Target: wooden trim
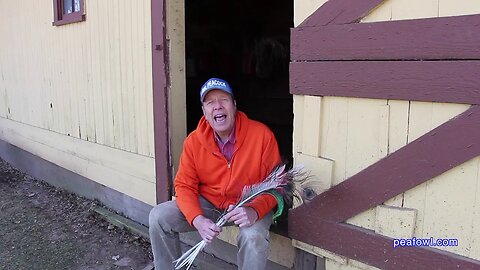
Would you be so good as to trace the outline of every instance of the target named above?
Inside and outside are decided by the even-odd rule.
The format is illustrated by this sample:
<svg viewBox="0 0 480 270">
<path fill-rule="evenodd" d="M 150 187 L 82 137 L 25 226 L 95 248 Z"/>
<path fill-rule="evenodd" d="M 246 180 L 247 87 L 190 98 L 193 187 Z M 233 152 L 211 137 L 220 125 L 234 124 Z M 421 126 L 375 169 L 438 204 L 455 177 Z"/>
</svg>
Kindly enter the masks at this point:
<svg viewBox="0 0 480 270">
<path fill-rule="evenodd" d="M 411 143 L 318 196 L 308 203 L 289 211 L 289 236 L 309 244 L 324 248 L 332 252 L 358 260 L 383 269 L 452 269 L 452 265 L 465 265 L 466 269 L 472 266 L 480 266 L 480 262 L 454 254 L 427 248 L 417 248 L 411 247 L 393 249 L 392 239 L 367 230 L 340 223 L 428 180 L 475 157 L 480 155 L 480 144 L 478 140 L 480 133 L 478 126 L 480 122 L 480 106 L 472 106 L 469 110 L 429 132 Z"/>
<path fill-rule="evenodd" d="M 298 27 L 305 27 L 325 25 L 332 24 L 345 24 L 349 23 L 358 22 L 362 18 L 368 14 L 372 9 L 381 4 L 384 0 L 329 0 L 318 9 Z"/>
<path fill-rule="evenodd" d="M 299 214 L 292 210 L 289 217 L 291 236 L 304 242 L 368 264 L 383 269 L 479 269 L 480 265 L 480 261 L 449 252 L 427 247 L 401 247 L 393 248 L 393 239 L 382 235 L 376 234 L 375 232 L 348 224 L 329 222 L 312 215 L 306 220 L 303 214 Z"/>
<path fill-rule="evenodd" d="M 172 186 L 170 157 L 168 127 L 167 84 L 168 72 L 166 68 L 168 65 L 168 50 L 166 50 L 165 27 L 165 0 L 151 0 L 152 56 L 153 102 L 154 122 L 155 159 L 156 175 L 156 185 L 157 203 L 168 201 L 171 197 L 171 186 Z"/>
<path fill-rule="evenodd" d="M 291 30 L 292 39 L 291 52 L 291 59 L 295 61 L 338 60 L 382 60 L 451 59 L 480 59 L 480 37 L 478 33 L 480 26 L 480 15 L 463 16 L 409 20 L 368 23 L 361 23 L 345 25 L 331 25 L 316 27 L 295 28 Z"/>
<path fill-rule="evenodd" d="M 319 62 L 298 62 L 290 64 L 290 71 L 291 93 L 296 94 L 318 96 L 337 96 L 367 98 L 444 102 L 474 104 L 480 104 L 480 61 L 321 61 Z"/>
</svg>

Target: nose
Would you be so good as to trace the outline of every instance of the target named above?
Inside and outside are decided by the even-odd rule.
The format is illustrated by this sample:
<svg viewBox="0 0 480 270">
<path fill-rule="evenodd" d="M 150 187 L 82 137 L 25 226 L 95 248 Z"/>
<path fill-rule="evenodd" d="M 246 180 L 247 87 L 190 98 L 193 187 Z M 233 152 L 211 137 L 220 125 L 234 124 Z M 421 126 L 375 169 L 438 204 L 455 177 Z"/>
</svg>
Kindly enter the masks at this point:
<svg viewBox="0 0 480 270">
<path fill-rule="evenodd" d="M 222 101 L 221 103 L 219 99 L 215 99 L 213 105 L 213 109 L 216 110 L 223 108 L 223 106 Z"/>
</svg>

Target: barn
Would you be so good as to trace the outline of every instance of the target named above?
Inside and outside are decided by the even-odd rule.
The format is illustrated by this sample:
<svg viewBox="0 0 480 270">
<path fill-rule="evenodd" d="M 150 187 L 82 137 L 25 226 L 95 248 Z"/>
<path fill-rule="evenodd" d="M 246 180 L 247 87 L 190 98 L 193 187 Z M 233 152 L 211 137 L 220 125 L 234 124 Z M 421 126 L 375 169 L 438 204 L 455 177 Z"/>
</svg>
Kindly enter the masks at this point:
<svg viewBox="0 0 480 270">
<path fill-rule="evenodd" d="M 140 0 L 136 1 L 100 0 L 32 0 L 25 2 L 4 1 L 0 2 L 0 136 L 0 157 L 23 170 L 54 185 L 93 199 L 139 223 L 148 224 L 148 212 L 156 203 L 172 199 L 172 184 L 184 139 L 195 127 L 201 114 L 198 96 L 200 87 L 208 77 L 223 77 L 233 86 L 239 109 L 270 127 L 277 137 L 283 159 L 287 162 L 304 165 L 314 174 L 318 190 L 326 190 L 307 203 L 290 210 L 287 217 L 272 228 L 269 269 L 476 269 L 480 267 L 480 142 L 480 4 L 473 0 L 332 0 L 296 1 Z M 227 261 L 233 262 L 235 228 L 228 228 L 208 251 Z M 186 234 L 182 239 L 189 244 L 196 241 L 195 235 Z M 435 246 L 418 242 L 429 239 L 440 243 Z"/>
</svg>

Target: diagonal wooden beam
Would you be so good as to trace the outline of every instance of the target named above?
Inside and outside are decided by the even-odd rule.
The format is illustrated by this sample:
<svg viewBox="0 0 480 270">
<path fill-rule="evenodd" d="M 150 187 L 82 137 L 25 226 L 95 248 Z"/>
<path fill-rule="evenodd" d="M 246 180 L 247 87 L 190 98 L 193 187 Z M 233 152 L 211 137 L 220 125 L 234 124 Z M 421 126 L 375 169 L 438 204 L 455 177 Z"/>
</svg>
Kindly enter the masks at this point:
<svg viewBox="0 0 480 270">
<path fill-rule="evenodd" d="M 298 27 L 305 27 L 318 26 L 332 24 L 345 24 L 357 22 L 362 18 L 367 15 L 370 11 L 380 4 L 386 0 L 329 0 L 318 9 Z"/>
<path fill-rule="evenodd" d="M 463 16 L 409 20 L 368 23 L 360 23 L 344 25 L 331 25 L 316 27 L 295 28 L 291 30 L 291 60 L 296 61 L 339 60 L 385 60 L 438 59 L 480 59 L 480 15 Z"/>
<path fill-rule="evenodd" d="M 319 62 L 298 62 L 290 64 L 290 82 L 292 94 L 320 96 L 337 96 L 367 98 L 388 99 L 475 104 L 480 104 L 480 61 L 323 61 Z"/>
<path fill-rule="evenodd" d="M 302 205 L 290 211 L 293 216 L 300 216 L 307 217 L 315 216 L 315 220 L 327 220 L 337 222 L 342 222 L 418 185 L 443 173 L 475 157 L 480 155 L 480 106 L 473 106 L 465 112 L 436 128 L 388 156 L 313 199 L 310 203 Z M 297 222 L 294 227 L 302 226 L 301 222 Z M 311 237 L 306 234 L 306 238 Z"/>
<path fill-rule="evenodd" d="M 289 218 L 289 236 L 307 243 L 330 251 L 343 256 L 357 260 L 382 269 L 480 269 L 480 261 L 476 260 L 453 253 L 429 247 L 393 247 L 393 239 L 382 235 L 377 234 L 372 231 L 352 225 L 325 221 L 321 217 L 314 215 L 310 215 L 306 218 L 295 211 L 290 211 Z"/>
</svg>

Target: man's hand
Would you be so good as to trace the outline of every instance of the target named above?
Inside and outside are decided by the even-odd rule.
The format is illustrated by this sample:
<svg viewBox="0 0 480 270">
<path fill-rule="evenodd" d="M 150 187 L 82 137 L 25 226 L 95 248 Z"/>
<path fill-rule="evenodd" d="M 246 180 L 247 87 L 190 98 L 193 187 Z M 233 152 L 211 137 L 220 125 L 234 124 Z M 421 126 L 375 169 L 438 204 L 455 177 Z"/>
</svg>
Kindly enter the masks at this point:
<svg viewBox="0 0 480 270">
<path fill-rule="evenodd" d="M 247 227 L 252 225 L 257 221 L 258 217 L 257 213 L 253 208 L 249 207 L 239 207 L 233 210 L 234 206 L 230 205 L 227 210 L 228 213 L 225 215 L 225 219 L 230 222 L 233 222 L 240 227 Z"/>
<path fill-rule="evenodd" d="M 193 225 L 198 231 L 203 240 L 204 240 L 208 243 L 211 243 L 214 238 L 220 233 L 222 229 L 215 224 L 214 222 L 207 218 L 201 215 L 199 215 L 192 221 Z"/>
</svg>

